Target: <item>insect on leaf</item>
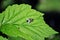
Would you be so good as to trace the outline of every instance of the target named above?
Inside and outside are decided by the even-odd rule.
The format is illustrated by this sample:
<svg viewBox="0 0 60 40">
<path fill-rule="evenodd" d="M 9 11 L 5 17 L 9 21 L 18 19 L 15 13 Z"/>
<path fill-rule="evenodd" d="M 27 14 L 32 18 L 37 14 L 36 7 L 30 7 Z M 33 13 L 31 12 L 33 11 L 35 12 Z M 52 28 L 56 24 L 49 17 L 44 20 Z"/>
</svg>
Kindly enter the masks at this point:
<svg viewBox="0 0 60 40">
<path fill-rule="evenodd" d="M 20 5 L 14 4 L 16 5 L 10 6 L 1 14 L 4 14 L 4 18 L 2 24 L 1 31 L 6 34 L 10 36 L 17 37 L 18 37 L 18 36 L 23 38 L 27 40 L 44 40 L 45 37 L 48 37 L 54 34 L 59 33 L 55 31 L 46 24 L 43 19 L 43 14 L 33 9 L 31 9 L 31 6 L 26 4 L 22 4 Z"/>
</svg>

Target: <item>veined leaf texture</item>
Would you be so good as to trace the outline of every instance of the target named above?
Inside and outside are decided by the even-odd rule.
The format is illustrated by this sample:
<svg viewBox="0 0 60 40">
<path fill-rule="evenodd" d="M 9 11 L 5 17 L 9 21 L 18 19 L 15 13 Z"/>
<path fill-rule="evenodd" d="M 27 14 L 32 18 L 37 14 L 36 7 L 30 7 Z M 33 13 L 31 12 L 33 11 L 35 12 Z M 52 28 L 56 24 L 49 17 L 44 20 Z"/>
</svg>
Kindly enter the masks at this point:
<svg viewBox="0 0 60 40">
<path fill-rule="evenodd" d="M 16 5 L 8 6 L 7 8 L 4 12 L 3 11 L 1 15 L 0 13 L 0 20 L 1 18 L 0 22 L 1 26 L 0 24 L 0 31 L 9 36 L 14 37 L 21 37 L 27 40 L 44 40 L 44 38 L 48 37 L 54 34 L 59 33 L 57 32 L 47 25 L 44 21 L 43 16 L 45 14 L 38 12 L 40 11 L 37 11 L 33 9 L 31 9 L 31 6 L 27 4 L 23 4 L 19 5 L 15 4 Z M 33 19 L 33 20 L 32 21 L 32 19 Z"/>
</svg>

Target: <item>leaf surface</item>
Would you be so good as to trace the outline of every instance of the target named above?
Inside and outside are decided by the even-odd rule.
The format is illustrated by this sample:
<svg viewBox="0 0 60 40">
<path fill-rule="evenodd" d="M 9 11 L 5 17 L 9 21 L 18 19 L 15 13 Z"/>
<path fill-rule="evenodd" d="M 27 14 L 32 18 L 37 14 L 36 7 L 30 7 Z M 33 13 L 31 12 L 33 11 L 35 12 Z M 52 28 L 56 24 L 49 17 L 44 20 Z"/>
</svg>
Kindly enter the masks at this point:
<svg viewBox="0 0 60 40">
<path fill-rule="evenodd" d="M 5 38 L 4 38 L 1 36 L 0 35 L 0 40 L 9 40 Z"/>
<path fill-rule="evenodd" d="M 4 18 L 2 24 L 1 31 L 6 34 L 10 36 L 17 37 L 19 36 L 27 40 L 44 40 L 45 37 L 48 37 L 54 34 L 59 33 L 55 31 L 46 24 L 43 19 L 43 14 L 33 9 L 31 9 L 31 6 L 26 4 L 22 4 L 20 5 L 14 4 L 16 5 L 10 6 L 1 14 L 4 14 Z"/>
</svg>

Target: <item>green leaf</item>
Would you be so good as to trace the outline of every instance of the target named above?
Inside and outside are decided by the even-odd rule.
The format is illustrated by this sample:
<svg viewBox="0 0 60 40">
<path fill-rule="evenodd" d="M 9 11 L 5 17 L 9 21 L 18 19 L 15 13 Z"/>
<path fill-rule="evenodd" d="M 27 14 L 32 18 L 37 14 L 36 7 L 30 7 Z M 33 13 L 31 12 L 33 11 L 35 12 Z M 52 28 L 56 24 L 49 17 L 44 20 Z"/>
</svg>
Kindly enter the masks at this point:
<svg viewBox="0 0 60 40">
<path fill-rule="evenodd" d="M 2 24 L 3 18 L 4 20 L 3 14 L 0 13 L 0 29 Z"/>
<path fill-rule="evenodd" d="M 26 40 L 24 38 L 20 37 L 9 37 L 8 40 Z"/>
<path fill-rule="evenodd" d="M 56 34 L 51 36 L 47 38 L 45 39 L 47 40 L 60 40 L 60 34 Z"/>
<path fill-rule="evenodd" d="M 55 31 L 46 24 L 43 19 L 43 14 L 33 9 L 31 9 L 31 6 L 26 4 L 22 4 L 20 5 L 14 4 L 16 5 L 10 6 L 1 14 L 4 14 L 4 18 L 2 24 L 1 31 L 7 35 L 10 36 L 14 37 L 18 37 L 18 36 L 23 38 L 27 40 L 44 40 L 45 37 L 48 37 L 54 34 L 59 33 Z"/>
<path fill-rule="evenodd" d="M 0 35 L 0 40 L 9 40 L 5 38 L 4 38 L 1 36 Z"/>
</svg>

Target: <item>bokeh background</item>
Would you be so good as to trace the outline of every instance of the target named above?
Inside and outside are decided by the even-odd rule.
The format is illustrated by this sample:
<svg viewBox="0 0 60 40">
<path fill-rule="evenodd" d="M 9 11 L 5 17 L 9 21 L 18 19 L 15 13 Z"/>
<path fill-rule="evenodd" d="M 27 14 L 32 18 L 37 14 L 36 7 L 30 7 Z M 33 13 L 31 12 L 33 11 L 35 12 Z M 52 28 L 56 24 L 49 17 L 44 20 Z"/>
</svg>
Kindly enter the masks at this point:
<svg viewBox="0 0 60 40">
<path fill-rule="evenodd" d="M 60 40 L 60 4 L 60 0 L 0 0 L 0 13 L 2 13 L 9 5 L 18 4 L 24 4 L 22 3 L 28 4 L 32 6 L 32 9 L 34 9 L 43 13 L 44 13 L 44 17 L 43 15 L 44 18 L 44 21 L 52 28 L 56 31 L 58 31 L 59 33 L 59 34 L 55 34 L 54 37 L 45 39 L 48 40 Z M 5 37 L 7 35 L 0 33 L 0 35 L 3 35 Z"/>
</svg>

